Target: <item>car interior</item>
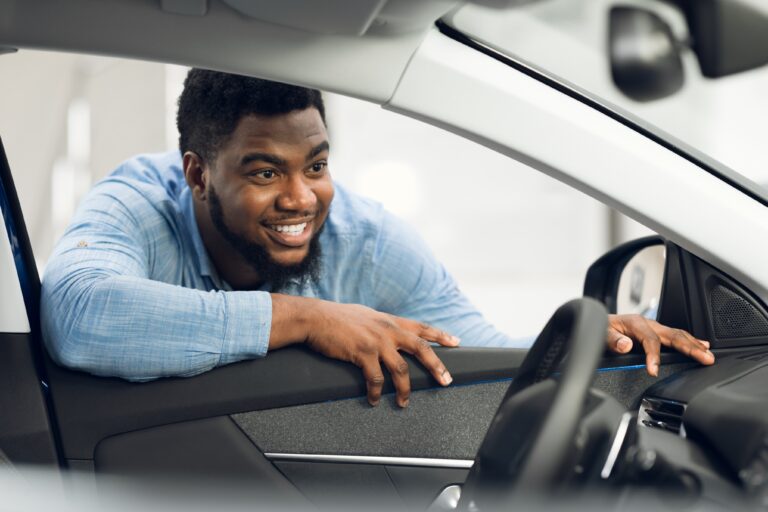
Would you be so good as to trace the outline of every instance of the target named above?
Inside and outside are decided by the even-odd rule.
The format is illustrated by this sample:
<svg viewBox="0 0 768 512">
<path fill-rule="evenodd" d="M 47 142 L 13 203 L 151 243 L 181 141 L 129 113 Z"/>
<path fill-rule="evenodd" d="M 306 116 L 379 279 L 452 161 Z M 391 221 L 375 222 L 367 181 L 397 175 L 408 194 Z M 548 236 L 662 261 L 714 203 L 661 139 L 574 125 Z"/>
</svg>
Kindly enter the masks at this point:
<svg viewBox="0 0 768 512">
<path fill-rule="evenodd" d="M 182 482 L 214 481 L 240 485 L 287 503 L 323 508 L 359 508 L 372 501 L 377 507 L 416 510 L 487 510 L 521 504 L 578 499 L 612 509 L 684 507 L 722 509 L 765 506 L 768 487 L 768 307 L 747 285 L 663 236 L 648 236 L 616 247 L 595 261 L 585 275 L 583 297 L 562 305 L 552 316 L 530 350 L 493 348 L 434 349 L 453 375 L 453 384 L 444 389 L 408 354 L 413 394 L 408 409 L 397 408 L 389 375 L 379 407 L 368 406 L 364 379 L 354 365 L 328 359 L 301 347 L 283 348 L 262 359 L 231 364 L 191 378 L 164 378 L 142 384 L 69 370 L 54 363 L 43 348 L 39 324 L 40 279 L 12 175 L 25 169 L 11 169 L 0 141 L 0 206 L 5 228 L 0 237 L 0 271 L 9 290 L 1 294 L 6 315 L 14 316 L 12 289 L 20 290 L 29 328 L 0 331 L 0 461 L 11 467 L 38 466 L 59 473 L 153 481 L 169 477 Z M 662 349 L 659 377 L 649 377 L 641 349 L 620 356 L 604 350 L 607 314 L 617 313 L 622 278 L 634 257 L 650 247 L 664 248 L 664 268 L 658 303 L 651 306 L 658 321 L 709 341 L 718 363 L 705 368 L 677 351 Z M 654 94 L 676 88 L 675 81 L 656 86 Z M 247 12 L 249 2 L 227 1 Z M 198 60 L 216 62 L 216 55 L 205 54 Z M 235 52 L 228 56 L 234 64 L 243 56 Z M 449 34 L 452 29 L 444 22 L 437 27 Z M 72 50 L 88 45 L 78 39 Z M 323 52 L 322 43 L 310 51 Z"/>
<path fill-rule="evenodd" d="M 37 319 L 40 284 L 4 150 L 0 160 L 3 186 L 0 203 L 32 329 L 29 334 L 2 333 L 2 406 L 13 414 L 2 415 L 0 441 L 4 460 L 11 465 L 33 465 L 98 475 L 157 476 L 234 479 L 321 507 L 352 506 L 364 497 L 384 506 L 424 510 L 439 500 L 457 501 L 457 488 L 466 487 L 462 507 L 491 505 L 511 498 L 516 489 L 564 491 L 585 488 L 622 493 L 658 486 L 658 499 L 720 502 L 759 486 L 766 458 L 764 392 L 768 354 L 764 346 L 768 330 L 768 314 L 760 301 L 732 279 L 668 241 L 653 236 L 620 246 L 596 261 L 586 275 L 585 298 L 565 305 L 555 314 L 531 350 L 481 348 L 435 349 L 454 375 L 454 386 L 441 389 L 417 363 L 410 366 L 414 394 L 411 407 L 403 411 L 385 399 L 377 409 L 367 406 L 364 381 L 356 368 L 297 347 L 280 350 L 263 359 L 238 363 L 192 378 L 168 378 L 140 384 L 68 370 L 53 363 L 42 347 Z M 663 352 L 659 379 L 646 376 L 643 354 L 609 355 L 602 348 L 606 309 L 614 308 L 621 270 L 640 249 L 664 244 L 667 254 L 658 319 L 710 339 L 719 363 L 705 368 L 675 352 Z M 384 393 L 394 391 L 389 380 Z M 572 353 L 560 364 L 570 345 Z"/>
</svg>

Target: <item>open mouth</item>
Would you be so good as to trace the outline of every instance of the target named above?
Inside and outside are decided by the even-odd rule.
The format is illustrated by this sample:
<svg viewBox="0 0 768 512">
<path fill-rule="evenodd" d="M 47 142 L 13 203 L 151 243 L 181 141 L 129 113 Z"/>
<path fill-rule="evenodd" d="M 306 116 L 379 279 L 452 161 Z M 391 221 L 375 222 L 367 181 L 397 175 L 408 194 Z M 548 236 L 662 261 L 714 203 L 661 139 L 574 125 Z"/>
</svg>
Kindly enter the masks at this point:
<svg viewBox="0 0 768 512">
<path fill-rule="evenodd" d="M 304 221 L 303 223 L 290 225 L 269 225 L 269 228 L 280 233 L 290 236 L 296 236 L 301 235 L 304 231 L 308 223 Z"/>
<path fill-rule="evenodd" d="M 291 224 L 266 224 L 268 234 L 273 241 L 281 245 L 291 247 L 300 247 L 305 245 L 310 239 L 312 232 L 312 220 L 299 223 Z"/>
</svg>

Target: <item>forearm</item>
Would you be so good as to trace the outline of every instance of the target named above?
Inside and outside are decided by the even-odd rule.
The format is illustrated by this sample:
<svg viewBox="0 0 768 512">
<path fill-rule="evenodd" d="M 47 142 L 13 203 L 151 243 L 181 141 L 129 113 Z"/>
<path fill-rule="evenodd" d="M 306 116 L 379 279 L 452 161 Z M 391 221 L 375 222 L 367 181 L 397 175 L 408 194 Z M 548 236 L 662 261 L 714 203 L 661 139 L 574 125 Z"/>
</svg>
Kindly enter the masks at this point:
<svg viewBox="0 0 768 512">
<path fill-rule="evenodd" d="M 42 321 L 46 343 L 51 354 L 61 364 L 100 375 L 116 376 L 132 380 L 147 380 L 170 375 L 188 376 L 200 373 L 222 364 L 266 355 L 271 317 L 270 296 L 263 292 L 204 292 L 130 276 L 92 277 L 79 276 L 70 282 L 66 280 L 44 284 L 43 291 Z"/>
<path fill-rule="evenodd" d="M 338 311 L 338 304 L 315 298 L 288 295 L 273 293 L 271 297 L 272 301 L 272 321 L 269 342 L 269 350 L 278 349 L 292 344 L 305 342 L 311 335 L 319 329 L 323 329 L 323 321 Z"/>
</svg>

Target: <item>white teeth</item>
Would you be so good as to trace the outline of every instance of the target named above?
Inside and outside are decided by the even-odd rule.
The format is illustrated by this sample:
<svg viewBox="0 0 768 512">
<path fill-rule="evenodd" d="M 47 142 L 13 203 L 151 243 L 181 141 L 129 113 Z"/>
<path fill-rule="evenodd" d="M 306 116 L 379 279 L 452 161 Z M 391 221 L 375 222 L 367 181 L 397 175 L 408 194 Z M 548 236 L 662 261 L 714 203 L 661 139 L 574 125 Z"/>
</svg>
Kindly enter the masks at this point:
<svg viewBox="0 0 768 512">
<path fill-rule="evenodd" d="M 307 222 L 295 225 L 273 225 L 269 227 L 276 231 L 284 233 L 295 236 L 301 234 L 307 226 Z"/>
</svg>

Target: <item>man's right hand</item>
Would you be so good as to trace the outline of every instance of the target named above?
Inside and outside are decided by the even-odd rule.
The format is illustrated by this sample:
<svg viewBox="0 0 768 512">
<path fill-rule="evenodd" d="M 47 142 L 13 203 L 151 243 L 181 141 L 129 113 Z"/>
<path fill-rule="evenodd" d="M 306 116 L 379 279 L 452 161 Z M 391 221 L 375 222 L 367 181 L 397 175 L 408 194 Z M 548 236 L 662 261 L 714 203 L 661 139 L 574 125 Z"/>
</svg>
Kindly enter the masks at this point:
<svg viewBox="0 0 768 512">
<path fill-rule="evenodd" d="M 452 381 L 450 374 L 431 347 L 430 342 L 451 347 L 458 346 L 459 339 L 423 323 L 383 313 L 361 305 L 337 303 L 318 299 L 272 294 L 273 314 L 269 348 L 274 349 L 298 342 L 304 341 L 314 350 L 328 357 L 350 362 L 360 367 L 366 380 L 368 401 L 372 406 L 379 405 L 384 381 L 382 363 L 391 374 L 396 391 L 396 401 L 400 407 L 407 407 L 410 395 L 410 378 L 407 363 L 398 352 L 403 351 L 415 356 L 441 385 L 448 386 Z"/>
</svg>

